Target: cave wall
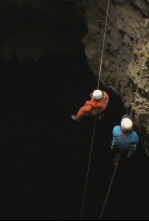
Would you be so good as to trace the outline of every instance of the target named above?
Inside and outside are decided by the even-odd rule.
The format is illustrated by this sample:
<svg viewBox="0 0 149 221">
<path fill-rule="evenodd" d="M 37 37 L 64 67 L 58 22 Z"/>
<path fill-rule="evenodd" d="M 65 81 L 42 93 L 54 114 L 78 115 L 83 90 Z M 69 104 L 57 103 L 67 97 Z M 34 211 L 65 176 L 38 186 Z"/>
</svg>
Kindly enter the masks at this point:
<svg viewBox="0 0 149 221">
<path fill-rule="evenodd" d="M 121 96 L 125 107 L 128 113 L 133 109 L 133 119 L 137 129 L 141 136 L 140 137 L 147 153 L 149 156 L 149 1 L 147 0 L 142 1 L 136 0 L 111 0 L 110 5 L 104 53 L 102 69 L 101 80 L 105 87 L 110 88 L 117 94 Z M 78 12 L 84 17 L 88 28 L 88 32 L 82 40 L 85 48 L 85 54 L 88 59 L 89 66 L 98 79 L 102 48 L 105 23 L 107 6 L 108 1 L 90 0 L 83 0 L 79 6 Z M 134 104 L 135 93 L 138 86 L 139 88 L 138 92 L 136 95 L 136 101 Z M 142 79 L 139 78 L 142 73 Z M 118 110 L 118 106 L 114 108 Z"/>
<path fill-rule="evenodd" d="M 1 31 L 0 40 L 0 59 L 10 61 L 14 55 L 20 62 L 29 57 L 36 61 L 49 51 L 81 54 L 83 48 L 88 61 L 89 67 L 98 79 L 104 30 L 106 12 L 107 8 L 107 0 L 0 0 L 0 27 Z M 111 0 L 108 21 L 102 69 L 101 81 L 104 86 L 112 90 L 121 97 L 127 111 L 129 114 L 133 106 L 133 119 L 140 136 L 141 140 L 148 155 L 149 155 L 149 0 Z M 133 104 L 137 86 L 139 90 L 136 96 L 136 102 Z M 142 79 L 139 78 L 142 72 Z M 117 105 L 116 109 L 119 110 Z"/>
</svg>

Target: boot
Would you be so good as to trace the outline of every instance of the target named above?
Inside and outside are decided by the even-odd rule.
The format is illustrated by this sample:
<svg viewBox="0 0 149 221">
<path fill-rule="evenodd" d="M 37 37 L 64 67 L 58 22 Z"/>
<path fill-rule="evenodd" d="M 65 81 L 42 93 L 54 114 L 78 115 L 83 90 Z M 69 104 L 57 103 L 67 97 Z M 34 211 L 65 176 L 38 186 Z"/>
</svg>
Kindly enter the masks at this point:
<svg viewBox="0 0 149 221">
<path fill-rule="evenodd" d="M 130 158 L 133 153 L 134 152 L 130 150 L 128 154 L 127 153 L 127 158 Z"/>
<path fill-rule="evenodd" d="M 114 142 L 113 144 L 112 142 L 111 149 L 112 150 L 116 149 L 115 148 Z"/>
<path fill-rule="evenodd" d="M 82 120 L 78 118 L 77 115 L 72 115 L 71 118 L 76 121 L 80 122 Z"/>
</svg>

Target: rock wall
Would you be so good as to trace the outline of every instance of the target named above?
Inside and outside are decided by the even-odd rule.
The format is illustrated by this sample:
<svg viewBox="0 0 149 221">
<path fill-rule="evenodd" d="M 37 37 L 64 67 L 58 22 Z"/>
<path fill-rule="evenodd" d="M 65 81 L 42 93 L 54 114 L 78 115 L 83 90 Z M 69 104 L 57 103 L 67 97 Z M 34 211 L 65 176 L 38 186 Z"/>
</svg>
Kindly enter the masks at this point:
<svg viewBox="0 0 149 221">
<path fill-rule="evenodd" d="M 82 52 L 81 43 L 81 39 L 84 46 L 84 49 L 90 68 L 98 79 L 102 47 L 105 21 L 107 6 L 107 0 L 0 0 L 0 27 L 1 31 L 0 40 L 0 58 L 4 60 L 10 60 L 15 55 L 22 62 L 25 58 L 30 57 L 37 60 L 49 51 L 68 53 L 76 53 L 78 54 Z M 133 109 L 133 117 L 136 127 L 139 131 L 141 140 L 148 155 L 149 155 L 149 0 L 111 0 L 108 21 L 102 69 L 101 80 L 104 86 L 113 90 L 116 94 L 120 95 L 128 114 Z M 139 89 L 137 94 L 135 94 L 137 88 Z M 134 104 L 134 98 L 136 98 L 136 102 Z"/>
<path fill-rule="evenodd" d="M 149 155 L 149 0 L 111 0 L 110 5 L 107 29 L 103 61 L 101 77 L 101 80 L 105 87 L 111 88 L 116 94 L 120 95 L 126 108 L 128 113 L 132 111 L 132 116 L 140 134 L 141 134 L 140 138 L 148 155 Z M 108 1 L 98 0 L 83 0 L 78 5 L 78 12 L 85 19 L 88 30 L 88 32 L 82 40 L 85 47 L 85 52 L 89 65 L 91 69 L 98 79 L 102 48 L 105 23 L 107 6 Z M 135 92 L 138 87 L 138 93 Z"/>
</svg>

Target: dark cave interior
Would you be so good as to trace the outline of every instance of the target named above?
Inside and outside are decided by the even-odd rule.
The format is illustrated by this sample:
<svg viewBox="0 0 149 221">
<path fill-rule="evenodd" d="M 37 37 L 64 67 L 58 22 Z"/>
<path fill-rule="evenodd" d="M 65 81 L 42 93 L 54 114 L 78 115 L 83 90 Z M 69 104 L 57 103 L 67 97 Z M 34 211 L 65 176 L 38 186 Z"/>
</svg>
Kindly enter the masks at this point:
<svg viewBox="0 0 149 221">
<path fill-rule="evenodd" d="M 92 117 L 88 117 L 80 123 L 72 121 L 70 117 L 72 113 L 75 113 L 85 100 L 89 99 L 89 94 L 96 86 L 96 81 L 89 69 L 85 57 L 83 56 L 49 53 L 43 57 L 37 62 L 28 59 L 22 63 L 16 61 L 6 62 L 1 62 L 0 66 L 3 78 L 1 81 L 1 110 L 1 147 L 0 151 L 1 171 L 1 200 L 2 204 L 1 209 L 1 217 L 9 219 L 67 219 L 79 219 L 84 188 L 94 120 Z M 115 153 L 111 152 L 110 148 L 112 136 L 112 128 L 120 122 L 122 116 L 125 112 L 120 98 L 116 96 L 110 91 L 106 89 L 110 96 L 110 102 L 104 118 L 96 124 L 96 129 L 94 145 L 84 215 L 84 219 L 97 219 L 109 184 L 114 167 L 113 160 Z M 146 168 L 148 161 L 141 144 L 134 156 L 129 161 L 126 157 L 126 153 L 122 156 L 116 178 L 109 199 L 104 216 L 105 219 L 138 218 L 147 217 L 148 213 L 146 206 L 142 207 L 142 202 L 147 196 L 146 194 L 148 187 L 147 173 Z M 134 208 L 136 201 L 140 209 Z"/>
<path fill-rule="evenodd" d="M 32 59 L 28 58 L 22 62 L 18 61 L 15 54 L 9 62 L 0 60 L 0 67 L 1 77 L 0 86 L 1 94 L 0 98 L 1 102 L 1 125 L 0 129 L 1 145 L 0 151 L 1 175 L 0 202 L 1 200 L 0 215 L 1 219 L 40 220 L 74 220 L 78 220 L 80 216 L 86 177 L 91 140 L 93 128 L 94 118 L 89 116 L 80 123 L 71 121 L 70 115 L 77 112 L 78 108 L 84 104 L 85 100 L 90 99 L 89 94 L 97 86 L 97 82 L 90 70 L 81 45 L 80 39 L 80 53 L 56 52 L 50 51 L 46 54 L 36 61 Z M 110 98 L 110 102 L 103 119 L 97 123 L 86 199 L 83 219 L 90 220 L 94 220 L 98 219 L 112 175 L 114 169 L 113 160 L 116 154 L 110 150 L 112 135 L 112 130 L 114 126 L 120 123 L 121 118 L 125 112 L 121 99 L 110 90 L 101 85 L 101 89 L 106 90 L 109 94 Z M 131 159 L 127 160 L 125 152 L 122 156 L 104 214 L 103 219 L 148 219 L 149 215 L 148 208 L 148 204 L 143 202 L 148 202 L 148 188 L 149 184 L 147 167 L 148 163 L 148 159 L 140 143 L 138 149 Z"/>
</svg>

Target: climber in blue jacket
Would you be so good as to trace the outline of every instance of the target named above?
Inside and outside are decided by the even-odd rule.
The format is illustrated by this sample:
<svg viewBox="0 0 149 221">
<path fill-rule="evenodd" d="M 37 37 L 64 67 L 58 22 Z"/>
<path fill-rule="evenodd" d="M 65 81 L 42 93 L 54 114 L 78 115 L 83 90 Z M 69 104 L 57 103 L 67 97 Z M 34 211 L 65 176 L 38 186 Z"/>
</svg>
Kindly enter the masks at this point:
<svg viewBox="0 0 149 221">
<path fill-rule="evenodd" d="M 127 156 L 128 158 L 133 154 L 137 147 L 137 145 L 139 141 L 139 137 L 137 133 L 133 130 L 133 125 L 132 120 L 128 117 L 130 116 L 124 115 L 121 122 L 121 126 L 115 126 L 113 129 L 113 139 L 111 148 L 112 150 L 116 148 L 116 149 L 123 150 L 128 150 L 129 152 Z"/>
</svg>

